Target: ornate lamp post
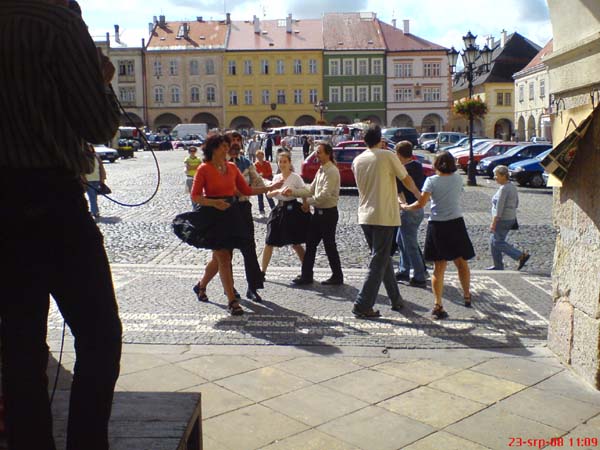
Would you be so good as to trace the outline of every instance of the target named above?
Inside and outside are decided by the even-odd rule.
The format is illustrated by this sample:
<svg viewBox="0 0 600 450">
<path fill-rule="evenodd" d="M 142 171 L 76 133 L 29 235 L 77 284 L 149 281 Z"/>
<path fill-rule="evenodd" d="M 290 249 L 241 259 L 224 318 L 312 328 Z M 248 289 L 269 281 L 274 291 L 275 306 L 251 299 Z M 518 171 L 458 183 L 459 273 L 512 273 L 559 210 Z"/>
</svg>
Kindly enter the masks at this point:
<svg viewBox="0 0 600 450">
<path fill-rule="evenodd" d="M 492 50 L 486 44 L 481 51 L 475 43 L 477 36 L 475 36 L 469 31 L 463 38 L 465 48 L 462 50 L 461 54 L 464 67 L 463 71 L 456 73 L 456 65 L 459 53 L 453 46 L 447 53 L 449 59 L 450 73 L 454 75 L 454 81 L 457 82 L 462 78 L 466 80 L 468 84 L 468 91 L 469 99 L 472 99 L 473 93 L 473 81 L 476 76 L 488 72 L 492 57 Z M 468 180 L 467 185 L 472 186 L 477 185 L 475 172 L 476 172 L 475 162 L 473 154 L 473 124 L 474 120 L 473 113 L 469 111 L 469 147 Z M 480 58 L 480 62 L 476 67 L 475 62 Z"/>
<path fill-rule="evenodd" d="M 319 102 L 314 105 L 314 108 L 315 112 L 319 112 L 320 114 L 320 121 L 323 122 L 323 116 L 324 112 L 327 112 L 328 108 L 328 107 L 327 103 L 323 100 L 319 100 Z"/>
</svg>

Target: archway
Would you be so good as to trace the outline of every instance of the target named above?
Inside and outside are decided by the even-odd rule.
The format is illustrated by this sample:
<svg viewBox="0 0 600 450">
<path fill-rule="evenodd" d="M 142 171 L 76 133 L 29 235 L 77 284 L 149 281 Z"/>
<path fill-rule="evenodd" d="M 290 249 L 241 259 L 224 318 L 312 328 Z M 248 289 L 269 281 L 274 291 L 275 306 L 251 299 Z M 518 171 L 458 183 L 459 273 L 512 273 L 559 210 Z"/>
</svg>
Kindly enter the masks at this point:
<svg viewBox="0 0 600 450">
<path fill-rule="evenodd" d="M 374 124 L 381 125 L 382 123 L 382 121 L 379 116 L 375 115 L 370 115 L 365 117 L 364 117 L 360 120 L 363 122 L 369 122 Z"/>
<path fill-rule="evenodd" d="M 165 113 L 158 116 L 154 121 L 154 130 L 165 130 L 169 131 L 176 125 L 182 123 L 180 118 L 174 114 L 170 113 Z"/>
<path fill-rule="evenodd" d="M 413 127 L 413 121 L 411 117 L 405 114 L 400 114 L 395 117 L 392 121 L 392 126 L 395 127 Z"/>
<path fill-rule="evenodd" d="M 248 117 L 244 116 L 237 116 L 237 117 L 233 119 L 230 123 L 229 128 L 234 129 L 249 129 L 254 128 L 254 124 L 253 123 Z"/>
<path fill-rule="evenodd" d="M 194 115 L 191 120 L 191 123 L 206 123 L 209 130 L 215 128 L 219 128 L 219 122 L 217 118 L 212 114 L 204 112 Z"/>
<path fill-rule="evenodd" d="M 437 114 L 432 113 L 425 116 L 423 119 L 421 126 L 421 132 L 437 132 L 442 130 L 443 124 L 443 119 Z"/>
<path fill-rule="evenodd" d="M 536 132 L 536 121 L 533 115 L 531 115 L 528 120 L 527 127 L 527 135 L 526 139 L 529 141 L 533 137 L 537 135 Z"/>
<path fill-rule="evenodd" d="M 351 120 L 346 116 L 341 115 L 334 117 L 330 122 L 333 126 L 340 124 L 350 124 L 351 122 Z"/>
<path fill-rule="evenodd" d="M 518 120 L 518 127 L 516 131 L 517 133 L 517 140 L 520 141 L 525 141 L 525 120 L 523 116 L 520 116 Z"/>
<path fill-rule="evenodd" d="M 269 128 L 272 128 L 281 127 L 286 125 L 286 123 L 281 117 L 272 115 L 274 116 L 269 116 L 265 118 L 262 124 L 263 131 Z"/>
<path fill-rule="evenodd" d="M 510 140 L 512 132 L 512 122 L 508 119 L 504 118 L 499 120 L 495 123 L 494 130 L 494 138 L 506 140 Z"/>
<path fill-rule="evenodd" d="M 303 115 L 299 117 L 295 121 L 294 125 L 296 126 L 315 125 L 317 120 L 313 117 L 309 115 Z"/>
<path fill-rule="evenodd" d="M 144 126 L 144 121 L 136 114 L 132 112 L 126 112 L 126 114 L 121 114 L 120 119 L 120 126 L 129 126 L 127 127 L 134 126 L 140 128 Z"/>
</svg>

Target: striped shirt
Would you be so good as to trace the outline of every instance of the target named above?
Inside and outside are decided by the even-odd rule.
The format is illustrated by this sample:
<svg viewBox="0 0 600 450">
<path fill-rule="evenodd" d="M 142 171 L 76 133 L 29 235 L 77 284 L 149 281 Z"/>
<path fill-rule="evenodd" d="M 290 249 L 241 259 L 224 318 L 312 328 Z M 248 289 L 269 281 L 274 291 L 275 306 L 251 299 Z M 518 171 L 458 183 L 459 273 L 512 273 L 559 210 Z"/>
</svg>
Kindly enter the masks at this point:
<svg viewBox="0 0 600 450">
<path fill-rule="evenodd" d="M 95 45 L 82 20 L 68 9 L 35 1 L 0 0 L 0 110 L 2 114 L 0 121 L 0 134 L 5 140 L 0 148 L 0 169 L 31 169 L 42 168 L 63 169 L 75 174 L 88 173 L 91 168 L 90 159 L 83 151 L 83 142 L 101 143 L 110 140 L 117 131 L 119 118 L 118 111 L 112 95 L 107 94 Z"/>
</svg>

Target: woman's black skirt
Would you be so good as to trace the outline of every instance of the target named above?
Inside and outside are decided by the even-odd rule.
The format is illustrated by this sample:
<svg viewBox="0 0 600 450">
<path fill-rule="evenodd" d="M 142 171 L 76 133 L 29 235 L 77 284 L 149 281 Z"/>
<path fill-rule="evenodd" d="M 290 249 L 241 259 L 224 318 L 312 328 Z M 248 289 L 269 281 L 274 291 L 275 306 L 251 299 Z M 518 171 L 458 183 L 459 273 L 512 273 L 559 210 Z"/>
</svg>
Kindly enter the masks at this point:
<svg viewBox="0 0 600 450">
<path fill-rule="evenodd" d="M 236 198 L 225 198 L 231 205 L 228 209 L 221 211 L 214 207 L 202 206 L 191 212 L 187 212 L 176 216 L 172 223 L 174 233 L 184 242 L 197 248 L 214 249 L 212 250 L 242 248 L 253 240 L 252 230 L 244 224 L 239 204 Z"/>
<path fill-rule="evenodd" d="M 307 236 L 311 214 L 308 212 L 303 212 L 301 208 L 301 203 L 295 200 L 285 202 L 281 202 L 276 208 L 271 211 L 267 224 L 266 244 L 271 246 L 280 247 L 291 244 L 293 245 L 305 243 Z"/>
<path fill-rule="evenodd" d="M 426 234 L 424 257 L 426 261 L 440 261 L 442 260 L 451 261 L 461 257 L 466 260 L 472 259 L 475 255 L 475 253 L 464 222 L 463 217 L 447 221 L 429 221 Z"/>
</svg>

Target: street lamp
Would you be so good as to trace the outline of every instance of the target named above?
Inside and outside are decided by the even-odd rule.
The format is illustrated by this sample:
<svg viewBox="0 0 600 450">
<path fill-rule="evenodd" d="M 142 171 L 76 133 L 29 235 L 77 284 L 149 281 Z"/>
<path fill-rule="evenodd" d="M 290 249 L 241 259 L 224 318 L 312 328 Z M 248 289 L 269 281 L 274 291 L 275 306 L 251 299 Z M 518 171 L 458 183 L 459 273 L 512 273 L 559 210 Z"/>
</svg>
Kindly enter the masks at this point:
<svg viewBox="0 0 600 450">
<path fill-rule="evenodd" d="M 327 112 L 328 108 L 328 107 L 327 103 L 323 100 L 319 100 L 319 102 L 314 105 L 314 108 L 315 112 L 319 112 L 320 114 L 320 121 L 323 122 L 323 116 L 324 112 Z"/>
<path fill-rule="evenodd" d="M 453 46 L 447 53 L 449 59 L 450 73 L 454 75 L 454 81 L 457 82 L 462 78 L 466 80 L 468 84 L 468 95 L 470 100 L 473 95 L 473 81 L 476 76 L 488 72 L 492 57 L 492 50 L 486 44 L 481 50 L 475 43 L 477 36 L 475 36 L 469 31 L 463 38 L 464 48 L 460 54 L 461 55 L 464 67 L 463 71 L 456 73 L 456 65 L 459 53 Z M 477 185 L 476 178 L 476 170 L 473 152 L 473 113 L 469 110 L 469 147 L 468 178 L 467 185 L 472 186 Z M 480 57 L 480 63 L 476 66 L 476 62 Z"/>
</svg>

